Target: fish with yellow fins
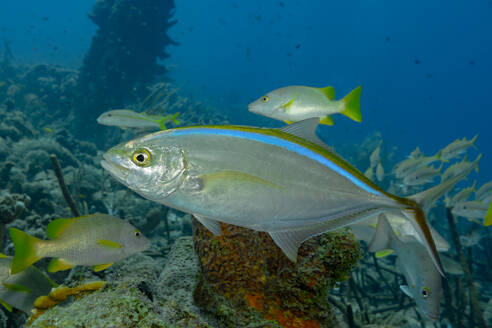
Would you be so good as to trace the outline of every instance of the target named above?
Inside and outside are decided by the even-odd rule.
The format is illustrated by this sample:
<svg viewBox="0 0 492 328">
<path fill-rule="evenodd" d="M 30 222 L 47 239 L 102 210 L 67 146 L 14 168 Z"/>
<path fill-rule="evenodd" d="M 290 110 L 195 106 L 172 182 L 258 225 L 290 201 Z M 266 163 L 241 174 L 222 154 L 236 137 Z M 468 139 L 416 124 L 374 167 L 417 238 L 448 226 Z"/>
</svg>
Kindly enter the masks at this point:
<svg viewBox="0 0 492 328">
<path fill-rule="evenodd" d="M 76 265 L 87 265 L 94 266 L 95 271 L 104 270 L 115 262 L 141 251 L 146 250 L 150 245 L 150 241 L 137 229 L 129 223 L 119 218 L 104 214 L 95 214 L 75 218 L 63 219 L 56 219 L 48 224 L 46 232 L 47 236 L 50 240 L 41 240 L 15 228 L 10 228 L 9 232 L 14 244 L 15 252 L 10 273 L 15 274 L 24 270 L 32 264 L 45 257 L 53 257 L 48 267 L 48 272 L 55 272 L 69 269 Z"/>
<path fill-rule="evenodd" d="M 348 117 L 357 122 L 361 122 L 360 99 L 362 88 L 360 85 L 354 89 L 342 99 L 336 101 L 334 88 L 330 86 L 322 88 L 303 86 L 289 86 L 273 90 L 247 106 L 249 111 L 258 114 L 286 122 L 288 124 L 310 118 L 319 117 L 321 124 L 334 125 L 331 115 L 339 113 Z"/>
</svg>

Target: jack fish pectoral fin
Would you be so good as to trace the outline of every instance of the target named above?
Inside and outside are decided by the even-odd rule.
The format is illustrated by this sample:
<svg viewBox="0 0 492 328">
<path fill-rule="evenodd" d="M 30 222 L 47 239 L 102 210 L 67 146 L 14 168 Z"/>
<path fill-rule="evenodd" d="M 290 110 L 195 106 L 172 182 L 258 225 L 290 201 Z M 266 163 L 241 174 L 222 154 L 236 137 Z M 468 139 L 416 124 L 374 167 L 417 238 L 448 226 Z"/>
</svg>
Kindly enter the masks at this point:
<svg viewBox="0 0 492 328">
<path fill-rule="evenodd" d="M 220 236 L 221 234 L 221 229 L 220 222 L 215 220 L 204 217 L 194 214 L 193 214 L 197 220 L 216 236 Z"/>
</svg>

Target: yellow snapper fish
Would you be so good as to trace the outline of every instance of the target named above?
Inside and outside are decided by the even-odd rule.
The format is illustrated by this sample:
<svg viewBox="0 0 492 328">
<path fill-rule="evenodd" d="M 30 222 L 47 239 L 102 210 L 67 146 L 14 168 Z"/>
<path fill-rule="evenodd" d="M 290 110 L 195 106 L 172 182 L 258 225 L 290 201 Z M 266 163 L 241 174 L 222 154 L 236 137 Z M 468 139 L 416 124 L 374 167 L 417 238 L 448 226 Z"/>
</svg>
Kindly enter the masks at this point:
<svg viewBox="0 0 492 328">
<path fill-rule="evenodd" d="M 439 168 L 435 168 L 431 166 L 429 167 L 422 167 L 415 171 L 410 173 L 402 179 L 403 184 L 409 186 L 417 186 L 433 182 L 436 177 L 440 175 L 441 170 L 443 166 L 443 163 Z"/>
<path fill-rule="evenodd" d="M 444 173 L 440 176 L 443 181 L 454 177 L 455 176 L 459 175 L 461 171 L 466 170 L 469 166 L 473 166 L 478 174 L 479 169 L 478 166 L 478 161 L 481 159 L 482 155 L 481 153 L 475 160 L 476 161 L 472 162 L 467 161 L 467 157 L 466 154 L 462 161 L 449 166 Z"/>
<path fill-rule="evenodd" d="M 473 185 L 470 187 L 464 188 L 451 197 L 447 197 L 445 201 L 446 206 L 448 207 L 452 207 L 456 204 L 458 203 L 467 201 L 471 194 L 475 192 L 476 191 L 475 186 L 476 188 L 476 180 Z"/>
<path fill-rule="evenodd" d="M 143 130 L 156 129 L 167 130 L 166 123 L 171 121 L 176 124 L 179 124 L 177 117 L 180 113 L 171 114 L 163 116 L 161 115 L 152 115 L 142 112 L 138 113 L 127 109 L 119 109 L 106 112 L 100 115 L 97 119 L 97 123 L 108 126 L 116 126 L 125 129 L 138 129 Z"/>
<path fill-rule="evenodd" d="M 477 199 L 481 201 L 483 201 L 491 197 L 492 193 L 492 181 L 491 181 L 487 183 L 486 183 L 479 188 L 476 192 L 475 194 Z"/>
<path fill-rule="evenodd" d="M 382 166 L 381 162 L 379 162 L 376 167 L 376 176 L 378 181 L 381 182 L 383 181 L 385 175 L 383 166 Z"/>
<path fill-rule="evenodd" d="M 381 161 L 380 152 L 382 141 L 380 141 L 378 145 L 371 154 L 370 157 L 370 166 L 373 168 L 375 168 L 380 162 Z"/>
<path fill-rule="evenodd" d="M 384 214 L 380 214 L 377 226 L 375 239 L 376 241 L 370 251 L 375 251 L 385 249 L 393 249 L 397 257 L 396 266 L 404 276 L 408 285 L 400 286 L 402 291 L 416 302 L 418 308 L 425 316 L 433 321 L 438 321 L 440 316 L 440 303 L 442 284 L 441 277 L 435 266 L 428 255 L 424 246 L 411 237 L 401 238 L 397 236 L 386 218 Z"/>
<path fill-rule="evenodd" d="M 34 266 L 30 266 L 20 273 L 14 274 L 9 273 L 12 262 L 12 258 L 3 254 L 0 254 L 0 302 L 7 310 L 11 312 L 13 308 L 19 309 L 28 314 L 30 314 L 35 300 L 41 296 L 49 294 L 52 288 L 58 286 L 56 283 Z"/>
<path fill-rule="evenodd" d="M 361 122 L 360 99 L 362 89 L 361 85 L 353 90 L 341 100 L 335 100 L 335 92 L 333 87 L 318 88 L 305 86 L 288 86 L 270 92 L 254 102 L 249 104 L 248 108 L 250 112 L 258 114 L 286 122 L 288 124 L 306 119 L 316 117 L 321 119 L 320 124 L 333 125 L 334 123 L 331 115 L 339 113 L 344 115 L 357 122 Z"/>
<path fill-rule="evenodd" d="M 217 235 L 221 234 L 220 222 L 267 232 L 290 260 L 296 262 L 298 249 L 302 242 L 314 236 L 349 225 L 379 213 L 387 211 L 399 212 L 411 221 L 439 269 L 443 272 L 439 257 L 423 211 L 414 200 L 393 195 L 382 190 L 356 169 L 333 152 L 315 136 L 315 131 L 320 119 L 312 118 L 278 129 L 272 129 L 238 126 L 205 126 L 176 128 L 144 136 L 114 147 L 105 153 L 101 164 L 114 178 L 145 198 L 194 215 L 209 230 Z"/>
<path fill-rule="evenodd" d="M 9 231 L 14 244 L 15 254 L 12 262 L 11 273 L 19 273 L 32 264 L 45 257 L 53 257 L 48 267 L 48 272 L 55 272 L 69 269 L 75 265 L 87 265 L 94 266 L 95 271 L 104 270 L 115 262 L 134 254 L 146 250 L 150 245 L 150 241 L 143 236 L 141 232 L 129 223 L 119 218 L 104 214 L 95 214 L 75 218 L 65 219 L 56 219 L 48 224 L 46 232 L 47 236 L 50 240 L 42 240 L 29 235 L 22 231 L 11 227 Z"/>
<path fill-rule="evenodd" d="M 402 161 L 396 165 L 393 171 L 396 177 L 401 179 L 417 170 L 430 164 L 436 161 L 441 160 L 440 153 L 437 153 L 436 155 L 428 157 L 422 156 L 415 158 L 409 158 Z"/>
<path fill-rule="evenodd" d="M 463 217 L 469 219 L 485 219 L 485 222 L 492 214 L 492 202 L 487 203 L 474 200 L 476 201 L 468 201 L 455 204 L 452 209 L 452 214 L 454 215 Z"/>
<path fill-rule="evenodd" d="M 443 160 L 447 160 L 455 158 L 465 153 L 468 148 L 474 145 L 479 135 L 475 135 L 471 140 L 467 140 L 466 138 L 461 139 L 457 139 L 450 144 L 445 147 L 441 150 L 441 159 Z"/>
</svg>

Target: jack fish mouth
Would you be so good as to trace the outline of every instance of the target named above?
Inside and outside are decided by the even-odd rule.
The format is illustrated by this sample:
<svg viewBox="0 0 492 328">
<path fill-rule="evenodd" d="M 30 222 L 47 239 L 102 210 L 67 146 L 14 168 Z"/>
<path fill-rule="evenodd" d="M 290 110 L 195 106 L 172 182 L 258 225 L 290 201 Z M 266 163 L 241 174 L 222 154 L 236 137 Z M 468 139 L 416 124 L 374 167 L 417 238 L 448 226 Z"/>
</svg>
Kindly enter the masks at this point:
<svg viewBox="0 0 492 328">
<path fill-rule="evenodd" d="M 121 182 L 125 182 L 128 177 L 129 173 L 129 169 L 117 163 L 121 161 L 120 160 L 117 156 L 107 153 L 106 152 L 103 156 L 104 159 L 101 162 L 101 166 L 110 173 L 110 175 L 114 177 L 117 180 Z"/>
</svg>

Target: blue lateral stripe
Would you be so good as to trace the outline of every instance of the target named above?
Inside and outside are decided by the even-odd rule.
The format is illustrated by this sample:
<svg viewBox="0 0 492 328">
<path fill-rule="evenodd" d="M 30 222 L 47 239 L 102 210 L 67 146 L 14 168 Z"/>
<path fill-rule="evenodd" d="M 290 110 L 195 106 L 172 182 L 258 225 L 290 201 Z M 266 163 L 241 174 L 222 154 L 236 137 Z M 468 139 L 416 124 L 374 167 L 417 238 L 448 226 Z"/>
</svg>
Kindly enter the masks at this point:
<svg viewBox="0 0 492 328">
<path fill-rule="evenodd" d="M 252 140 L 280 147 L 314 160 L 336 172 L 342 176 L 350 180 L 353 184 L 370 193 L 381 196 L 382 194 L 354 176 L 325 157 L 298 144 L 284 139 L 259 133 L 236 130 L 202 128 L 191 128 L 189 129 L 178 129 L 171 132 L 170 134 L 175 136 L 186 135 L 217 135 L 228 136 Z"/>
</svg>

